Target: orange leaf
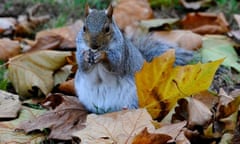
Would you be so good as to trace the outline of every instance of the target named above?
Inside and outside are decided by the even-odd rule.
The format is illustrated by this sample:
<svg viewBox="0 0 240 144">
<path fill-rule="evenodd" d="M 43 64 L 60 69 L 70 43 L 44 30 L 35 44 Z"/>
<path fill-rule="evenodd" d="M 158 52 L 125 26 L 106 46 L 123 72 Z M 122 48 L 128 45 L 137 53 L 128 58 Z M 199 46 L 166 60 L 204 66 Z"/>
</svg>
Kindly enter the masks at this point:
<svg viewBox="0 0 240 144">
<path fill-rule="evenodd" d="M 140 20 L 144 20 L 149 19 L 153 17 L 153 12 L 147 0 L 121 0 L 115 8 L 114 11 L 114 17 L 116 21 L 120 28 L 120 29 L 124 30 L 127 26 L 136 26 L 136 22 Z"/>
<path fill-rule="evenodd" d="M 18 54 L 19 54 L 21 49 L 20 46 L 19 42 L 10 40 L 11 39 L 4 38 L 6 39 L 0 39 L 0 60 L 6 61 L 10 58 L 17 55 Z"/>
<path fill-rule="evenodd" d="M 159 134 L 149 133 L 146 127 L 142 132 L 135 137 L 132 143 L 133 144 L 166 144 L 168 140 L 172 139 L 171 136 L 164 134 Z"/>
<path fill-rule="evenodd" d="M 201 34 L 221 34 L 225 33 L 229 31 L 229 25 L 224 16 L 223 13 L 216 14 L 210 13 L 190 13 L 183 19 L 181 23 L 184 29 L 192 30 L 194 32 Z"/>
</svg>

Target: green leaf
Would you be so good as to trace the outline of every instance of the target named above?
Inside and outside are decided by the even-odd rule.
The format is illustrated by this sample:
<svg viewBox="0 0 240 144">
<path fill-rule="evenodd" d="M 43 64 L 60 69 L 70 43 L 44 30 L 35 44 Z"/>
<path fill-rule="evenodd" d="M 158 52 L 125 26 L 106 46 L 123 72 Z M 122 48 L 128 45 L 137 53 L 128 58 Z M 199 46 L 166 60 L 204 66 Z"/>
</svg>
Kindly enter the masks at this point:
<svg viewBox="0 0 240 144">
<path fill-rule="evenodd" d="M 240 72 L 240 64 L 237 62 L 239 59 L 237 54 L 233 47 L 233 44 L 224 36 L 205 36 L 203 40 L 203 46 L 201 50 L 202 60 L 204 62 L 214 61 L 218 59 L 225 58 L 224 62 L 221 64 L 227 67 L 231 67 Z"/>
</svg>

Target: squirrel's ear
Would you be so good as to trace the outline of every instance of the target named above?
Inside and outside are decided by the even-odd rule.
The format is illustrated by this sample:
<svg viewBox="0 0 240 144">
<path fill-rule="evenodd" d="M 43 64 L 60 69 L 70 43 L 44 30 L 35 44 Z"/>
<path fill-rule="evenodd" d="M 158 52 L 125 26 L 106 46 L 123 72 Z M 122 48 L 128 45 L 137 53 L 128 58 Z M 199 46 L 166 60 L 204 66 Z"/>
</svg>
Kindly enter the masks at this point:
<svg viewBox="0 0 240 144">
<path fill-rule="evenodd" d="M 112 18 L 113 10 L 113 5 L 112 7 L 111 3 L 106 11 L 107 16 L 110 18 Z"/>
<path fill-rule="evenodd" d="M 85 16 L 86 18 L 89 14 L 89 12 L 90 14 L 92 10 L 91 9 L 88 4 L 89 3 L 86 3 L 85 8 Z"/>
</svg>

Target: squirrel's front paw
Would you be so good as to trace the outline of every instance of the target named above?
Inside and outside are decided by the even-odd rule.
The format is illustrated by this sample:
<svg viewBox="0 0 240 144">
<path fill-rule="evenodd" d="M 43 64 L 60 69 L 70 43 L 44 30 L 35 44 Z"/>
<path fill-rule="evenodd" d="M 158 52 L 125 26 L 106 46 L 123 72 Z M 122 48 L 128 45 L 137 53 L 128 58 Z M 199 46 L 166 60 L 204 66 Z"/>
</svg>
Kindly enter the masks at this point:
<svg viewBox="0 0 240 144">
<path fill-rule="evenodd" d="M 90 64 L 95 64 L 100 62 L 105 59 L 106 59 L 106 52 L 102 51 L 98 51 L 94 52 L 90 50 L 85 51 L 83 53 L 84 61 Z"/>
</svg>

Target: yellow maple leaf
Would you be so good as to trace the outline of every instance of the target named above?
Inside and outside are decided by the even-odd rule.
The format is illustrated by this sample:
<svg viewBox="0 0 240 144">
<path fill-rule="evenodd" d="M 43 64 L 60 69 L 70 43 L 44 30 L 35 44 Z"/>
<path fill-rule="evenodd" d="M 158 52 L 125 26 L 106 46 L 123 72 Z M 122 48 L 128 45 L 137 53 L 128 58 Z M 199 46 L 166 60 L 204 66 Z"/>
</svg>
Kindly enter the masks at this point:
<svg viewBox="0 0 240 144">
<path fill-rule="evenodd" d="M 211 83 L 215 73 L 220 64 L 223 62 L 223 59 L 203 64 L 199 63 L 194 65 L 190 65 L 173 67 L 173 64 L 175 60 L 174 50 L 170 50 L 158 57 L 157 57 L 150 63 L 145 62 L 143 67 L 141 71 L 137 72 L 135 76 L 138 96 L 139 98 L 139 107 L 143 107 L 147 108 L 147 109 L 154 119 L 162 119 L 171 109 L 176 103 L 178 99 L 186 97 L 204 90 L 208 89 Z"/>
</svg>

